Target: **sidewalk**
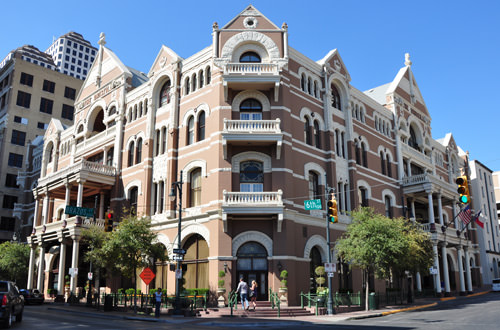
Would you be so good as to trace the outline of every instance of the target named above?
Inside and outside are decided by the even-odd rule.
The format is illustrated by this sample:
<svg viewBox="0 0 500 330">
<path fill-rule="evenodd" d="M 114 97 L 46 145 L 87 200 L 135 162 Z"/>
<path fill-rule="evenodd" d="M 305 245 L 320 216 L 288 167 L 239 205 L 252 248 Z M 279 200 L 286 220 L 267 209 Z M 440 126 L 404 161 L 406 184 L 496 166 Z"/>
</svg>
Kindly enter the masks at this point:
<svg viewBox="0 0 500 330">
<path fill-rule="evenodd" d="M 135 320 L 147 322 L 155 322 L 173 324 L 193 324 L 206 326 L 239 327 L 244 325 L 245 327 L 254 326 L 281 326 L 314 323 L 333 323 L 342 321 L 377 317 L 381 317 L 396 313 L 421 309 L 437 306 L 443 301 L 454 299 L 464 300 L 470 297 L 489 293 L 489 290 L 475 292 L 471 295 L 443 298 L 430 298 L 416 299 L 415 303 L 409 305 L 387 306 L 383 308 L 375 310 L 351 312 L 331 315 L 286 317 L 276 318 L 231 317 L 211 316 L 210 314 L 202 317 L 169 316 L 164 312 L 159 319 L 149 315 L 134 314 L 132 310 L 126 311 L 114 311 L 106 312 L 93 308 L 82 306 L 72 306 L 64 304 L 52 303 L 47 303 L 47 309 L 60 311 L 70 313 L 77 313 L 96 317 L 114 319 Z"/>
</svg>

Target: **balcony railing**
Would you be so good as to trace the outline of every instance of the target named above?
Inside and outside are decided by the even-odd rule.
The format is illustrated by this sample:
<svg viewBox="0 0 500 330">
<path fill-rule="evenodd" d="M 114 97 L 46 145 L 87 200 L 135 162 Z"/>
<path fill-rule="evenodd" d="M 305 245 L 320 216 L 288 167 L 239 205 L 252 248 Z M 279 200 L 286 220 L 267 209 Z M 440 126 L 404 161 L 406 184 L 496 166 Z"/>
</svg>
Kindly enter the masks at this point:
<svg viewBox="0 0 500 330">
<path fill-rule="evenodd" d="M 224 119 L 224 133 L 248 133 L 279 134 L 281 133 L 280 124 L 280 118 L 273 120 L 232 120 Z"/>
<path fill-rule="evenodd" d="M 64 178 L 72 174 L 75 174 L 79 172 L 87 172 L 113 177 L 116 175 L 116 171 L 115 167 L 93 162 L 82 160 L 82 161 L 50 174 L 43 178 L 39 178 L 39 186 L 42 186 L 49 182 Z"/>
<path fill-rule="evenodd" d="M 278 190 L 277 192 L 227 192 L 225 189 L 223 192 L 223 206 L 235 207 L 240 206 L 246 207 L 251 206 L 255 206 L 259 207 L 266 206 L 271 206 L 275 207 L 279 206 L 283 206 L 282 195 L 282 190 Z"/>
<path fill-rule="evenodd" d="M 64 220 L 61 219 L 52 221 L 53 222 L 47 223 L 44 227 L 43 225 L 35 227 L 36 233 L 41 232 L 47 234 L 59 231 L 62 229 L 73 227 L 78 225 L 84 228 L 89 228 L 92 224 L 100 228 L 104 229 L 105 219 L 96 219 L 95 223 L 94 220 L 89 218 L 85 218 L 79 223 L 77 223 L 77 217 L 73 216 Z M 44 229 L 45 226 L 45 231 Z"/>
<path fill-rule="evenodd" d="M 431 158 L 418 150 L 415 149 L 404 143 L 401 144 L 403 152 L 405 152 L 413 157 L 422 161 L 427 164 L 431 164 Z"/>
<path fill-rule="evenodd" d="M 80 143 L 76 145 L 76 155 L 87 150 L 90 150 L 103 145 L 108 142 L 114 140 L 117 130 L 116 125 L 85 139 Z"/>
<path fill-rule="evenodd" d="M 425 174 L 413 175 L 408 177 L 404 177 L 402 180 L 402 184 L 404 185 L 408 185 L 419 184 L 429 182 L 428 174 L 427 173 L 423 173 Z"/>
<path fill-rule="evenodd" d="M 260 75 L 264 74 L 269 75 L 278 75 L 279 71 L 278 68 L 278 64 L 272 63 L 228 63 L 224 69 L 224 75 L 231 74 L 239 74 L 243 75 L 252 74 Z"/>
</svg>

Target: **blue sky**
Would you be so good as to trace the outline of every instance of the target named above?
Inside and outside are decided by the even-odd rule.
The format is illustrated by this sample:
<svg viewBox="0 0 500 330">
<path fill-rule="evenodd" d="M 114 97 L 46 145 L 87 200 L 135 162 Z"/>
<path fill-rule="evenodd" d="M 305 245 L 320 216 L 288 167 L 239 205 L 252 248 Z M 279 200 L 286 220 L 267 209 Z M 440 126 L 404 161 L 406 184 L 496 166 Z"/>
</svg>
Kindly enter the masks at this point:
<svg viewBox="0 0 500 330">
<path fill-rule="evenodd" d="M 73 30 L 80 33 L 96 47 L 100 31 L 107 35 L 107 46 L 113 50 L 125 64 L 145 72 L 149 69 L 163 43 L 185 58 L 210 45 L 212 24 L 216 20 L 221 27 L 244 9 L 248 4 L 252 4 L 277 25 L 287 22 L 289 29 L 289 45 L 316 61 L 321 59 L 332 49 L 338 49 L 351 75 L 353 86 L 363 91 L 392 81 L 404 62 L 404 54 L 409 51 L 413 64 L 412 68 L 432 118 L 432 135 L 436 140 L 451 131 L 458 144 L 465 150 L 470 150 L 470 159 L 477 159 L 494 171 L 500 170 L 500 152 L 496 151 L 500 134 L 496 124 L 500 118 L 500 108 L 495 98 L 500 91 L 500 1 L 491 0 L 419 1 L 376 1 L 366 0 L 334 1 L 260 0 L 248 1 L 234 0 L 212 1 L 116 1 L 112 0 L 62 1 L 2 1 L 2 29 L 0 33 L 0 59 L 10 51 L 24 44 L 31 44 L 44 51 L 51 43 L 52 39 Z"/>
</svg>

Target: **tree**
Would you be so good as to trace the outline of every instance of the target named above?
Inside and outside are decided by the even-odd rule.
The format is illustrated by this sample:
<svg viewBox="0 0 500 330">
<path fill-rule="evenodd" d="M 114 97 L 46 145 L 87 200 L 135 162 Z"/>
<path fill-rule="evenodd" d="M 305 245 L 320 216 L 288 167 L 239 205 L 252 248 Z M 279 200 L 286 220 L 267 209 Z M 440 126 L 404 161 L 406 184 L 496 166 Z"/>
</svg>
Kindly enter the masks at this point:
<svg viewBox="0 0 500 330">
<path fill-rule="evenodd" d="M 27 281 L 28 269 L 30 253 L 30 249 L 29 245 L 16 242 L 5 242 L 0 245 L 0 270 L 8 280 L 16 282 L 20 287 L 24 287 Z"/>
<path fill-rule="evenodd" d="M 155 244 L 157 240 L 157 233 L 150 231 L 151 223 L 150 219 L 145 217 L 141 218 L 130 214 L 121 220 L 118 226 L 110 233 L 109 237 L 103 244 L 100 252 L 95 252 L 95 256 L 99 258 L 104 255 L 107 260 L 101 263 L 110 266 L 108 261 L 113 261 L 112 269 L 118 270 L 123 275 L 134 279 L 134 284 L 137 288 L 137 269 L 152 265 L 152 260 L 159 260 L 163 261 L 166 259 L 164 246 L 160 244 Z"/>
<path fill-rule="evenodd" d="M 336 251 L 345 260 L 349 260 L 351 266 L 357 266 L 365 272 L 366 297 L 365 306 L 368 310 L 369 279 L 368 274 L 373 271 L 378 278 L 389 278 L 394 271 L 404 272 L 404 270 L 426 272 L 432 261 L 432 246 L 428 235 L 406 219 L 402 218 L 391 219 L 375 212 L 372 208 L 364 207 L 352 212 L 352 222 L 336 245 Z"/>
</svg>

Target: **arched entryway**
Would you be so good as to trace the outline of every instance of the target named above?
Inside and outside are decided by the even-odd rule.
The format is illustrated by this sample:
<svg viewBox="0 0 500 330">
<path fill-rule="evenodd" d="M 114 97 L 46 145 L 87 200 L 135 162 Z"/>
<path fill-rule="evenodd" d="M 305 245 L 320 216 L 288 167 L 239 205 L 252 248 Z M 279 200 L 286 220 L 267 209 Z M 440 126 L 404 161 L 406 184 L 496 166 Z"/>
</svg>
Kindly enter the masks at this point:
<svg viewBox="0 0 500 330">
<path fill-rule="evenodd" d="M 456 272 L 454 268 L 454 264 L 452 259 L 450 255 L 447 255 L 448 273 L 449 281 L 450 285 L 450 289 L 451 291 L 455 291 L 457 290 L 456 283 L 456 275 L 455 277 Z"/>
<path fill-rule="evenodd" d="M 315 280 L 317 276 L 315 273 L 315 269 L 319 266 L 320 266 L 324 265 L 322 263 L 321 254 L 319 250 L 315 245 L 311 250 L 310 255 L 310 260 L 311 258 L 310 265 L 310 292 L 315 293 L 318 285 Z"/>
<path fill-rule="evenodd" d="M 259 292 L 258 300 L 267 300 L 268 276 L 268 262 L 267 257 L 268 255 L 266 249 L 260 244 L 256 242 L 248 242 L 239 247 L 237 251 L 237 282 L 242 276 L 250 286 L 253 279 L 258 283 Z"/>
<path fill-rule="evenodd" d="M 202 236 L 198 234 L 194 234 L 188 238 L 184 244 L 184 248 L 186 252 L 185 258 L 183 264 L 185 264 L 187 268 L 184 274 L 185 284 L 186 289 L 204 288 L 209 289 L 208 265 L 209 266 L 208 262 L 209 250 L 208 244 Z"/>
</svg>

